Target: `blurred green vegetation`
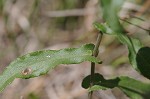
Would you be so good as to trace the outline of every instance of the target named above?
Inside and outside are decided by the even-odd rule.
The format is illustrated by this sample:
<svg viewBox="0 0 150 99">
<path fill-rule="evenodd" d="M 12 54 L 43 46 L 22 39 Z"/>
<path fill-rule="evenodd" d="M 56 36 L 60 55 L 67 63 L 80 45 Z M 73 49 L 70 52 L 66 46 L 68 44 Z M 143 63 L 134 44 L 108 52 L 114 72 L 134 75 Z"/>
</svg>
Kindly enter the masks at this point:
<svg viewBox="0 0 150 99">
<path fill-rule="evenodd" d="M 40 98 L 37 94 L 31 93 L 30 93 L 27 98 L 28 99 L 40 99 Z"/>
</svg>

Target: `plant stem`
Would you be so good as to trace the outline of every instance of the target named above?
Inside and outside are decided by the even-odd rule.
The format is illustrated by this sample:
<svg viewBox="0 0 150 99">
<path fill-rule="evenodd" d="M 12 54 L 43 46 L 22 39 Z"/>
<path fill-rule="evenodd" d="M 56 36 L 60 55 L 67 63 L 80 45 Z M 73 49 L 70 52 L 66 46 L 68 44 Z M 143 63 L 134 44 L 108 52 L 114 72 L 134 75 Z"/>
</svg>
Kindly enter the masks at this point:
<svg viewBox="0 0 150 99">
<path fill-rule="evenodd" d="M 97 57 L 99 52 L 99 48 L 102 38 L 103 35 L 101 31 L 98 35 L 96 43 L 92 56 L 93 56 Z M 92 87 L 94 83 L 94 81 L 95 67 L 95 63 L 91 62 L 91 75 L 90 82 L 91 80 L 90 87 Z M 91 91 L 89 94 L 89 99 L 92 99 L 93 92 Z"/>
</svg>

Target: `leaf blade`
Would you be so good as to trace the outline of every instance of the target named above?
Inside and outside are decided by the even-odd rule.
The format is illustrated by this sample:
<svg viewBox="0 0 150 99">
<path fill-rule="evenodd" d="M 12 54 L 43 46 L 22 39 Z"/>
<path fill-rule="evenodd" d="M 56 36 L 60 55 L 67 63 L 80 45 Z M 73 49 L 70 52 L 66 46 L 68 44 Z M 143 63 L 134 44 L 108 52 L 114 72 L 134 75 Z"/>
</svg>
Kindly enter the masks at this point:
<svg viewBox="0 0 150 99">
<path fill-rule="evenodd" d="M 87 44 L 83 46 L 82 46 L 79 48 L 68 48 L 60 50 L 52 50 L 38 51 L 27 54 L 18 58 L 14 61 L 10 63 L 10 64 L 0 77 L 0 92 L 3 89 L 16 78 L 22 78 L 26 79 L 27 78 L 31 78 L 39 76 L 45 74 L 50 70 L 51 70 L 57 66 L 57 65 L 62 64 L 76 64 L 80 63 L 84 61 L 89 61 L 97 63 L 98 63 L 102 62 L 96 58 L 92 56 L 92 52 L 94 48 L 94 45 L 92 44 Z"/>
<path fill-rule="evenodd" d="M 93 86 L 87 90 L 90 90 L 88 91 L 102 90 L 111 89 L 115 87 L 118 87 L 120 89 L 128 96 L 132 99 L 148 99 L 150 92 L 150 84 L 144 83 L 140 81 L 136 80 L 135 79 L 124 76 L 113 78 L 115 79 L 104 79 L 102 75 L 97 73 L 96 72 L 94 77 L 99 78 L 99 81 L 98 79 L 95 83 L 94 81 L 94 86 Z M 90 80 L 90 75 L 84 78 L 82 83 L 82 87 L 86 89 L 91 86 L 90 85 L 91 84 L 89 82 Z M 86 87 L 83 85 L 88 83 L 89 83 L 88 85 L 86 85 Z"/>
<path fill-rule="evenodd" d="M 97 23 L 93 25 L 97 25 L 95 27 L 99 30 L 106 34 L 108 34 L 116 36 L 116 37 L 120 42 L 128 47 L 129 54 L 128 55 L 129 60 L 131 64 L 135 70 L 139 71 L 139 69 L 137 65 L 136 56 L 137 52 L 138 54 L 139 49 L 143 47 L 143 45 L 139 40 L 128 36 L 122 33 L 118 34 L 116 34 L 107 24 L 106 24 Z"/>
<path fill-rule="evenodd" d="M 149 79 L 150 79 L 150 71 L 149 73 L 150 67 L 150 47 L 144 47 L 140 48 L 136 56 L 137 68 L 138 66 L 139 70 L 141 73 L 143 75 Z"/>
<path fill-rule="evenodd" d="M 124 0 L 111 0 L 113 1 L 107 0 L 101 0 L 102 9 L 103 13 L 103 17 L 107 23 L 108 24 L 99 24 L 97 23 L 95 27 L 99 30 L 106 34 L 111 34 L 116 36 L 122 44 L 127 45 L 129 52 L 128 56 L 129 58 L 130 63 L 132 64 L 133 68 L 139 72 L 139 68 L 138 68 L 136 60 L 136 55 L 139 49 L 143 47 L 142 43 L 138 40 L 130 37 L 125 34 L 125 31 L 123 27 L 120 23 L 119 20 L 118 15 L 117 15 L 121 7 L 124 2 Z"/>
<path fill-rule="evenodd" d="M 103 13 L 103 17 L 112 30 L 116 32 L 114 33 L 120 34 L 121 33 L 125 33 L 123 28 L 118 19 L 118 15 L 117 15 L 120 9 L 124 2 L 124 0 L 101 0 L 101 4 Z"/>
</svg>

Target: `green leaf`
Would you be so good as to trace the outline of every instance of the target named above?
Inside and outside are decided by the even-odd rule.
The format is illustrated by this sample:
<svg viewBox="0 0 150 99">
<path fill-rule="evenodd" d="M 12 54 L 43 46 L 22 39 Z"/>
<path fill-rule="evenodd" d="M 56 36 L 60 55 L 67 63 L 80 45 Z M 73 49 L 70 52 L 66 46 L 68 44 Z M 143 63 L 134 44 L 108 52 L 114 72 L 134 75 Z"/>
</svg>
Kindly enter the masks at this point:
<svg viewBox="0 0 150 99">
<path fill-rule="evenodd" d="M 101 4 L 103 9 L 103 16 L 107 24 L 100 24 L 96 23 L 95 26 L 99 31 L 101 31 L 106 34 L 112 34 L 116 36 L 120 41 L 122 43 L 126 45 L 127 45 L 129 51 L 129 55 L 128 55 L 130 63 L 131 63 L 134 69 L 135 69 L 143 75 L 149 79 L 150 79 L 150 72 L 147 70 L 150 70 L 150 63 L 148 62 L 150 59 L 147 55 L 149 55 L 150 57 L 150 50 L 149 52 L 148 48 L 143 47 L 142 43 L 138 40 L 130 37 L 126 35 L 124 30 L 122 26 L 119 21 L 118 15 L 117 14 L 122 5 L 124 1 L 125 0 L 101 0 Z M 141 53 L 143 54 L 138 54 Z"/>
<path fill-rule="evenodd" d="M 89 88 L 90 84 L 91 79 L 90 81 L 91 77 L 90 79 L 91 75 L 90 75 L 86 77 L 85 77 L 82 82 L 82 87 L 86 89 Z M 95 83 L 101 80 L 104 80 L 104 77 L 101 75 L 97 73 L 95 73 L 93 81 Z"/>
<path fill-rule="evenodd" d="M 104 77 L 100 74 L 96 73 L 94 77 L 97 78 L 98 78 L 100 79 L 94 82 L 94 86 L 93 86 L 90 88 L 89 88 L 89 91 L 100 90 L 104 90 L 112 88 L 117 87 L 120 89 L 128 96 L 132 99 L 147 99 L 149 98 L 150 90 L 150 84 L 144 83 L 140 81 L 124 76 L 119 77 L 112 79 L 104 79 Z M 82 87 L 87 89 L 89 87 L 90 87 L 90 83 L 89 83 L 91 75 L 88 76 L 84 78 L 82 83 Z M 86 84 L 86 86 L 83 85 Z"/>
<path fill-rule="evenodd" d="M 112 30 L 116 32 L 117 33 L 125 33 L 123 28 L 121 24 L 120 26 L 120 23 L 118 19 L 118 15 L 117 15 L 121 7 L 124 2 L 124 0 L 101 0 L 101 4 L 103 13 L 103 17 Z"/>
<path fill-rule="evenodd" d="M 106 24 L 108 23 L 101 23 L 101 24 L 96 22 L 93 24 L 95 28 L 103 33 L 113 35 L 116 33 L 111 30 L 113 29 L 109 29 L 111 28 Z"/>
<path fill-rule="evenodd" d="M 130 37 L 126 35 L 124 30 L 122 26 L 119 21 L 118 15 L 117 15 L 121 7 L 124 2 L 124 0 L 101 0 L 101 3 L 103 11 L 103 16 L 105 20 L 108 23 L 106 24 L 100 24 L 96 23 L 95 26 L 96 28 L 106 34 L 112 34 L 116 36 L 119 40 L 122 43 L 126 45 L 127 45 L 129 51 L 129 55 L 128 55 L 130 63 L 132 64 L 133 68 L 137 70 L 138 72 L 139 70 L 137 66 L 136 57 L 136 55 L 139 49 L 143 46 L 141 42 L 138 40 Z"/>
<path fill-rule="evenodd" d="M 144 47 L 140 49 L 137 54 L 136 59 L 137 64 L 138 68 L 142 74 L 143 75 L 148 78 L 150 79 L 150 47 Z"/>
<path fill-rule="evenodd" d="M 106 23 L 104 27 L 104 24 L 103 24 L 95 23 L 97 24 L 93 24 L 97 26 L 95 26 L 99 31 L 103 31 L 103 33 L 108 34 L 115 35 L 119 40 L 122 44 L 127 45 L 129 51 L 128 58 L 129 56 L 129 60 L 132 65 L 134 69 L 141 73 L 141 74 L 149 79 L 150 79 L 150 71 L 149 73 L 150 67 L 150 48 L 148 47 L 143 47 L 142 43 L 137 39 L 133 38 L 130 37 L 124 34 L 114 34 L 116 33 L 112 31 L 109 27 L 110 26 L 105 26 L 107 25 Z M 109 31 L 111 33 L 105 33 Z"/>
<path fill-rule="evenodd" d="M 96 28 L 100 31 L 101 31 L 106 34 L 108 34 L 115 35 L 119 40 L 122 44 L 127 45 L 129 51 L 129 55 L 128 55 L 130 63 L 132 64 L 133 68 L 137 70 L 138 72 L 139 70 L 138 66 L 137 68 L 136 55 L 139 49 L 143 47 L 142 43 L 137 39 L 133 38 L 130 37 L 122 33 L 118 34 L 117 34 L 112 30 L 111 29 L 107 24 L 103 24 L 97 23 L 95 24 L 94 24 Z"/>
<path fill-rule="evenodd" d="M 97 63 L 102 63 L 98 59 L 92 56 L 91 57 L 94 46 L 93 44 L 88 44 L 83 46 L 82 46 L 79 48 L 70 48 L 59 50 L 50 50 L 38 51 L 27 54 L 18 58 L 12 62 L 10 64 L 0 77 L 0 91 L 1 91 L 16 78 L 23 78 L 25 79 L 39 76 L 45 74 L 50 70 L 51 70 L 57 66 L 57 65 L 62 64 L 78 64 L 84 61 L 89 61 Z"/>
<path fill-rule="evenodd" d="M 121 34 L 120 35 L 116 35 L 117 37 L 120 41 L 122 43 L 125 45 L 127 45 L 129 53 L 128 56 L 129 60 L 131 64 L 135 70 L 139 71 L 139 68 L 137 67 L 136 56 L 137 53 L 139 49 L 143 47 L 142 43 L 137 39 L 126 36 L 128 35 Z"/>
</svg>

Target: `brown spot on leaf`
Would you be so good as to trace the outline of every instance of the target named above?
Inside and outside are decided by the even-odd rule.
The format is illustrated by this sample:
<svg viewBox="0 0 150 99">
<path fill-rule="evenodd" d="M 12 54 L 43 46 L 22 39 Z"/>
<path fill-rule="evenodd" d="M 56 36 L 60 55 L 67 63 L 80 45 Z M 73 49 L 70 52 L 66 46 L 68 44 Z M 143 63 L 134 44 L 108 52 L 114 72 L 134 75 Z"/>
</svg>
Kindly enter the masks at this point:
<svg viewBox="0 0 150 99">
<path fill-rule="evenodd" d="M 31 74 L 32 70 L 31 68 L 27 68 L 25 69 L 21 72 L 24 76 L 25 75 Z"/>
</svg>

